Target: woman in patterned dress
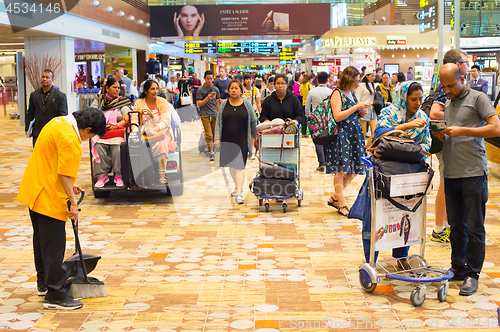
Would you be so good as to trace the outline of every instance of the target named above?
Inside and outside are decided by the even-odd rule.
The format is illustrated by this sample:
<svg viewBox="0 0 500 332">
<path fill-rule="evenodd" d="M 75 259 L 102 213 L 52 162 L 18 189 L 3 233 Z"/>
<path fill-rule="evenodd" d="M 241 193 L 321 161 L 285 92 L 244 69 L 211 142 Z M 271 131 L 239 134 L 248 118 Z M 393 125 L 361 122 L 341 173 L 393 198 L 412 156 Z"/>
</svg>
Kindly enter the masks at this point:
<svg viewBox="0 0 500 332">
<path fill-rule="evenodd" d="M 354 67 L 349 65 L 339 76 L 339 80 L 336 88 L 331 96 L 331 107 L 334 118 L 337 123 L 338 135 L 335 141 L 328 146 L 327 151 L 327 173 L 334 173 L 334 193 L 328 201 L 328 205 L 335 207 L 340 215 L 347 216 L 350 211 L 346 204 L 343 192 L 357 174 L 364 174 L 365 168 L 360 158 L 366 155 L 366 151 L 361 124 L 358 118 L 367 114 L 367 110 L 370 105 L 365 103 L 358 103 L 354 93 L 360 81 L 360 72 Z"/>
</svg>

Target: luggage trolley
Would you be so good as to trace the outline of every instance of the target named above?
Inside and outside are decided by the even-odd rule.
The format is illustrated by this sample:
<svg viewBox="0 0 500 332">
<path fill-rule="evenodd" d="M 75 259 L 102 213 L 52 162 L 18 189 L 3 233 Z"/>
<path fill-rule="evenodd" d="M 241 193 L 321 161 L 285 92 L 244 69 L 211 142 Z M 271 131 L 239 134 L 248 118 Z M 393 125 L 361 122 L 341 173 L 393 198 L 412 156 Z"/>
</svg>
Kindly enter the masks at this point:
<svg viewBox="0 0 500 332">
<path fill-rule="evenodd" d="M 267 213 L 270 209 L 270 200 L 275 200 L 282 203 L 283 212 L 287 212 L 288 206 L 287 199 L 291 199 L 296 198 L 299 208 L 303 199 L 303 191 L 300 187 L 300 126 L 297 134 L 264 134 L 258 133 L 257 136 L 259 147 L 258 153 L 259 161 L 259 173 L 263 165 L 278 164 L 289 170 L 294 171 L 297 175 L 294 180 L 264 179 L 258 177 L 254 179 L 250 185 L 251 190 L 259 200 L 259 206 L 264 205 Z M 268 190 L 260 190 L 255 182 L 259 180 L 262 181 L 264 187 L 267 186 Z"/>
<path fill-rule="evenodd" d="M 368 187 L 370 195 L 371 205 L 371 231 L 370 254 L 370 263 L 363 263 L 359 268 L 359 280 L 363 290 L 370 293 L 374 291 L 377 285 L 380 280 L 377 268 L 381 269 L 386 278 L 418 284 L 412 292 L 410 296 L 411 303 L 415 306 L 421 306 L 425 300 L 426 294 L 426 288 L 425 283 L 436 282 L 440 282 L 437 292 L 437 297 L 440 302 L 445 302 L 449 286 L 448 280 L 454 276 L 453 272 L 446 270 L 430 267 L 424 258 L 426 234 L 426 199 L 425 192 L 422 203 L 415 213 L 403 213 L 400 223 L 388 214 L 377 212 L 377 209 L 387 203 L 392 206 L 390 202 L 386 200 L 376 198 L 373 164 L 368 157 L 362 157 L 362 161 L 368 165 L 369 171 Z M 410 268 L 395 272 L 388 271 L 382 263 L 391 263 L 393 259 L 375 263 L 376 237 L 378 226 L 382 225 L 392 219 L 398 223 L 394 225 L 386 225 L 383 236 L 387 233 L 394 233 L 394 229 L 387 231 L 392 226 L 398 226 L 395 231 L 401 236 L 404 232 L 404 237 L 405 247 L 408 240 L 408 245 L 417 241 L 420 243 L 420 254 L 409 256 L 407 260 L 409 264 Z M 410 220 L 421 215 L 420 226 L 420 234 L 416 234 L 417 238 L 409 239 L 411 229 Z M 388 242 L 381 250 L 401 247 L 401 245 L 395 245 L 391 246 Z M 404 174 L 403 177 L 413 176 L 426 173 L 415 173 L 413 174 Z M 394 181 L 393 175 L 390 182 Z M 396 175 L 402 179 L 401 175 Z M 393 195 L 391 187 L 391 197 Z M 419 192 L 414 192 L 411 194 L 416 194 Z M 393 210 L 398 208 L 392 207 Z"/>
</svg>

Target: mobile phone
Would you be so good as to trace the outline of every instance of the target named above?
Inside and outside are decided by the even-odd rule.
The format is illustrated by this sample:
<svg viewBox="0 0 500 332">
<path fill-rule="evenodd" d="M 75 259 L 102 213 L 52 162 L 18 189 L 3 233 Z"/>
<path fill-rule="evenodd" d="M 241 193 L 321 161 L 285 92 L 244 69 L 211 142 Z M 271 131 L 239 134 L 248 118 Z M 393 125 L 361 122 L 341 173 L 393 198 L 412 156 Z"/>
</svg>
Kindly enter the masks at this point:
<svg viewBox="0 0 500 332">
<path fill-rule="evenodd" d="M 431 131 L 439 131 L 443 130 L 447 128 L 447 124 L 445 120 L 430 120 L 430 127 Z"/>
</svg>

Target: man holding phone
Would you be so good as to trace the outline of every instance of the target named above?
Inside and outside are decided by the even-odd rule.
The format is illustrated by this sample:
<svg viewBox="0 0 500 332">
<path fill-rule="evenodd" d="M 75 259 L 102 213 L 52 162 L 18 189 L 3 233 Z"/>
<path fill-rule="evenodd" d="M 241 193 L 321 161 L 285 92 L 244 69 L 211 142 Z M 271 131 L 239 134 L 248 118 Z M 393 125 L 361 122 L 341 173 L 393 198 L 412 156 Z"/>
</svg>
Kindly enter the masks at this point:
<svg viewBox="0 0 500 332">
<path fill-rule="evenodd" d="M 210 161 L 214 161 L 213 144 L 217 114 L 219 110 L 219 105 L 220 93 L 217 87 L 213 86 L 214 76 L 213 71 L 209 70 L 204 73 L 205 83 L 198 90 L 196 94 L 197 105 L 200 109 L 200 116 L 204 129 L 206 144 L 206 149 L 205 153 L 210 157 Z"/>
<path fill-rule="evenodd" d="M 443 140 L 443 150 L 445 195 L 448 219 L 450 226 L 450 240 L 452 249 L 451 258 L 451 270 L 454 274 L 453 280 L 463 280 L 459 295 L 468 296 L 476 293 L 478 286 L 478 279 L 483 265 L 485 254 L 485 230 L 484 226 L 486 203 L 488 199 L 487 160 L 485 152 L 484 138 L 500 136 L 500 121 L 487 96 L 483 93 L 472 89 L 466 83 L 458 65 L 449 63 L 442 67 L 439 73 L 440 82 L 448 98 L 444 106 L 444 119 L 449 126 L 445 129 L 433 133 L 437 137 Z"/>
</svg>

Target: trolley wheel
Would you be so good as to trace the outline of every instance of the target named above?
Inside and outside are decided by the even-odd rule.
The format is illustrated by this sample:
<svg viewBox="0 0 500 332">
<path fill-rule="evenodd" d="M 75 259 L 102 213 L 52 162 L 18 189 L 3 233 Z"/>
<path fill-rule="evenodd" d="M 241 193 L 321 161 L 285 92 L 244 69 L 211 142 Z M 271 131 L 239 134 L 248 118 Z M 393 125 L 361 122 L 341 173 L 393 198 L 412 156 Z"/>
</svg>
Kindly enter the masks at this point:
<svg viewBox="0 0 500 332">
<path fill-rule="evenodd" d="M 92 192 L 94 193 L 94 197 L 97 198 L 109 198 L 111 193 L 110 191 L 104 191 L 101 190 L 97 191 Z"/>
<path fill-rule="evenodd" d="M 262 206 L 263 204 L 263 199 L 259 199 L 259 206 Z"/>
<path fill-rule="evenodd" d="M 302 200 L 300 198 L 298 201 L 298 207 L 302 206 L 301 205 Z"/>
<path fill-rule="evenodd" d="M 363 290 L 369 293 L 373 292 L 376 288 L 377 287 L 377 283 L 376 282 L 372 282 L 372 277 L 369 272 L 369 271 L 363 268 L 360 268 L 359 273 L 359 280 Z"/>
<path fill-rule="evenodd" d="M 269 207 L 269 203 L 266 202 L 265 204 L 265 208 L 266 212 L 269 212 L 270 206 Z"/>
<path fill-rule="evenodd" d="M 414 306 L 421 306 L 425 300 L 426 296 L 425 293 L 425 289 L 422 290 L 420 287 L 417 287 L 416 289 L 412 291 L 410 298 L 411 302 Z"/>
<path fill-rule="evenodd" d="M 283 206 L 283 212 L 286 213 L 287 211 L 287 204 L 285 201 L 282 206 Z"/>
<path fill-rule="evenodd" d="M 424 268 L 429 267 L 429 265 L 425 259 L 418 255 L 412 255 L 408 258 L 408 262 L 411 268 L 411 269 Z"/>
<path fill-rule="evenodd" d="M 441 283 L 439 287 L 438 288 L 437 295 L 438 299 L 440 302 L 444 302 L 446 299 L 449 286 L 448 282 L 446 281 L 445 283 Z"/>
</svg>

